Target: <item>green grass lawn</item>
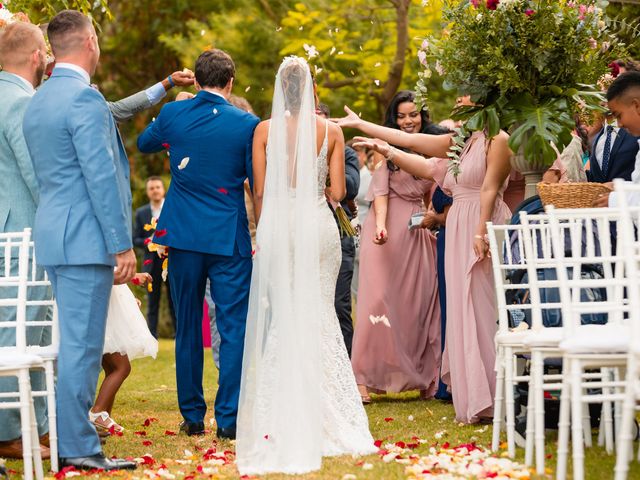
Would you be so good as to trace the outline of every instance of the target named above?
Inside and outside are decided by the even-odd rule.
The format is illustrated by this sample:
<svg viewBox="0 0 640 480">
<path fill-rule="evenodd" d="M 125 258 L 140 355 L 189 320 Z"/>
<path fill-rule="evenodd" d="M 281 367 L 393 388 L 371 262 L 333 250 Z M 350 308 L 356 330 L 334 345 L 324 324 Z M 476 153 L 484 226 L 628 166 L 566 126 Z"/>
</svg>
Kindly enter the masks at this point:
<svg viewBox="0 0 640 480">
<path fill-rule="evenodd" d="M 214 432 L 200 438 L 166 434 L 171 431 L 177 433 L 181 418 L 177 406 L 173 341 L 162 339 L 157 360 L 145 359 L 134 361 L 132 374 L 119 393 L 113 415 L 126 429 L 123 436 L 109 439 L 105 447 L 106 454 L 127 457 L 141 457 L 148 453 L 156 462 L 152 467 L 141 467 L 133 473 L 121 477 L 160 478 L 151 472 L 144 473 L 145 468 L 157 470 L 164 463 L 177 480 L 190 480 L 192 474 L 198 478 L 217 478 L 226 479 L 239 478 L 233 463 L 214 468 L 202 459 L 203 454 L 214 445 L 218 451 L 233 450 L 232 442 L 222 442 L 216 445 Z M 375 402 L 366 407 L 373 438 L 394 443 L 400 440 L 409 443 L 414 436 L 427 441 L 414 451 L 424 455 L 432 444 L 448 442 L 452 445 L 473 442 L 486 447 L 490 444 L 491 426 L 466 426 L 455 423 L 453 406 L 437 401 L 421 401 L 416 393 L 373 397 Z M 395 462 L 385 463 L 378 454 L 362 458 L 343 457 L 324 460 L 322 471 L 295 478 L 314 479 L 405 479 L 405 465 Z M 609 456 L 599 446 L 586 450 L 586 470 L 588 479 L 608 479 L 613 477 L 614 456 Z M 205 394 L 210 408 L 206 420 L 208 426 L 213 416 L 212 406 L 216 385 L 217 374 L 209 351 L 205 351 Z M 551 433 L 548 440 L 549 468 L 555 468 L 555 433 Z M 640 464 L 634 462 L 628 479 L 640 479 Z M 12 478 L 19 478 L 21 462 L 9 462 L 7 466 L 17 472 Z M 270 475 L 267 479 L 292 478 L 284 475 Z M 523 451 L 518 448 L 518 460 L 522 460 Z M 198 464 L 206 468 L 200 474 L 197 470 Z M 147 419 L 153 419 L 149 426 L 144 425 Z"/>
</svg>

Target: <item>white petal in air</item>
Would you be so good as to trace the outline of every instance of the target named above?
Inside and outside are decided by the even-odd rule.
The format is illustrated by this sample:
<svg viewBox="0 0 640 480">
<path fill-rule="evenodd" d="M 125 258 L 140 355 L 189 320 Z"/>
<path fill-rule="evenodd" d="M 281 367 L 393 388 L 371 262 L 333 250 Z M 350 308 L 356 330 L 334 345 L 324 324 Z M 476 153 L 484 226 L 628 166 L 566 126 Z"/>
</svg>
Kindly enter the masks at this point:
<svg viewBox="0 0 640 480">
<path fill-rule="evenodd" d="M 190 157 L 184 157 L 178 166 L 178 169 L 181 170 L 185 168 L 188 164 L 190 160 Z"/>
<path fill-rule="evenodd" d="M 217 116 L 218 112 L 217 108 L 213 108 L 212 112 L 215 116 L 216 114 Z"/>
</svg>

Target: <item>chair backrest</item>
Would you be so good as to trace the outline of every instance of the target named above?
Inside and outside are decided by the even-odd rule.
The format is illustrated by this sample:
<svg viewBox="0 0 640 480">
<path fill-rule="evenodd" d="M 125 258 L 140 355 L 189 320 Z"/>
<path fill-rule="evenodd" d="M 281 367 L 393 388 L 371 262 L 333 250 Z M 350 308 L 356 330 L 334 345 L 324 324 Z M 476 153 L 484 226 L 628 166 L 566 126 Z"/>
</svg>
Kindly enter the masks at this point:
<svg viewBox="0 0 640 480">
<path fill-rule="evenodd" d="M 549 290 L 559 288 L 557 279 L 547 280 L 539 275 L 539 269 L 552 255 L 552 244 L 549 223 L 545 215 L 531 215 L 521 212 L 521 224 L 495 225 L 489 222 L 487 226 L 496 289 L 499 321 L 499 331 L 504 332 L 509 328 L 509 316 L 524 321 L 528 316 L 531 329 L 538 331 L 546 328 L 542 317 L 551 315 L 559 317 L 560 308 L 559 295 L 548 294 Z"/>
<path fill-rule="evenodd" d="M 51 283 L 43 267 L 38 265 L 35 256 L 34 241 L 29 242 L 29 251 L 31 262 L 27 282 L 28 291 L 26 304 L 27 310 L 26 323 L 27 327 L 39 327 L 44 329 L 42 341 L 37 345 L 28 345 L 27 348 L 31 353 L 37 353 L 41 348 L 57 347 L 59 343 L 59 334 L 57 308 L 53 295 Z"/>
<path fill-rule="evenodd" d="M 555 255 L 555 264 L 557 276 L 560 282 L 560 294 L 563 307 L 563 317 L 566 327 L 565 336 L 569 336 L 584 323 L 621 323 L 629 312 L 629 303 L 625 298 L 625 267 L 622 249 L 618 247 L 618 238 L 616 232 L 621 219 L 620 209 L 604 208 L 580 209 L 559 209 L 549 206 L 547 212 L 550 224 Z"/>
<path fill-rule="evenodd" d="M 0 348 L 12 348 L 22 352 L 26 351 L 27 340 L 26 335 L 26 308 L 29 270 L 29 249 L 31 230 L 27 228 L 21 232 L 0 233 L 0 339 L 1 337 Z"/>
<path fill-rule="evenodd" d="M 619 247 L 624 258 L 628 285 L 627 294 L 630 310 L 630 342 L 636 348 L 630 348 L 631 352 L 640 352 L 640 240 L 637 229 L 640 225 L 640 185 L 620 180 L 614 180 L 614 189 L 618 193 L 618 205 L 621 216 L 618 233 L 620 239 Z"/>
</svg>

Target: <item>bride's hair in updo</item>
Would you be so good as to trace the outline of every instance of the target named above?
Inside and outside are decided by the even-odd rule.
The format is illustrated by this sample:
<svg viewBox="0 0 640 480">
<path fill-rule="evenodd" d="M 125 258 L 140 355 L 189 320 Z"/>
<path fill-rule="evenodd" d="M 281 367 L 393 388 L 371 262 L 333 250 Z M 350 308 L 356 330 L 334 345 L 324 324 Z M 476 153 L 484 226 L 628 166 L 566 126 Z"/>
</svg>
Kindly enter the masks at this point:
<svg viewBox="0 0 640 480">
<path fill-rule="evenodd" d="M 293 114 L 299 113 L 306 83 L 308 68 L 302 63 L 297 61 L 293 61 L 284 68 L 281 73 L 281 80 L 284 93 L 286 110 Z"/>
</svg>

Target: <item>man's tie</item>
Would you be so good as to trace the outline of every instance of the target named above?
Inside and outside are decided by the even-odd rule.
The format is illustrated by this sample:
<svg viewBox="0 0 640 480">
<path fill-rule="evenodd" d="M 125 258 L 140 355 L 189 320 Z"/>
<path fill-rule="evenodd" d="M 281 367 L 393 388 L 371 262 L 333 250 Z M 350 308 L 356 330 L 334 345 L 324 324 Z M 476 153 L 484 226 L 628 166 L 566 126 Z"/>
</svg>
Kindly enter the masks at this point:
<svg viewBox="0 0 640 480">
<path fill-rule="evenodd" d="M 612 134 L 614 127 L 611 125 L 606 125 L 606 135 L 603 154 L 602 161 L 602 174 L 606 177 L 608 172 L 609 164 L 611 149 L 611 144 Z"/>
</svg>

